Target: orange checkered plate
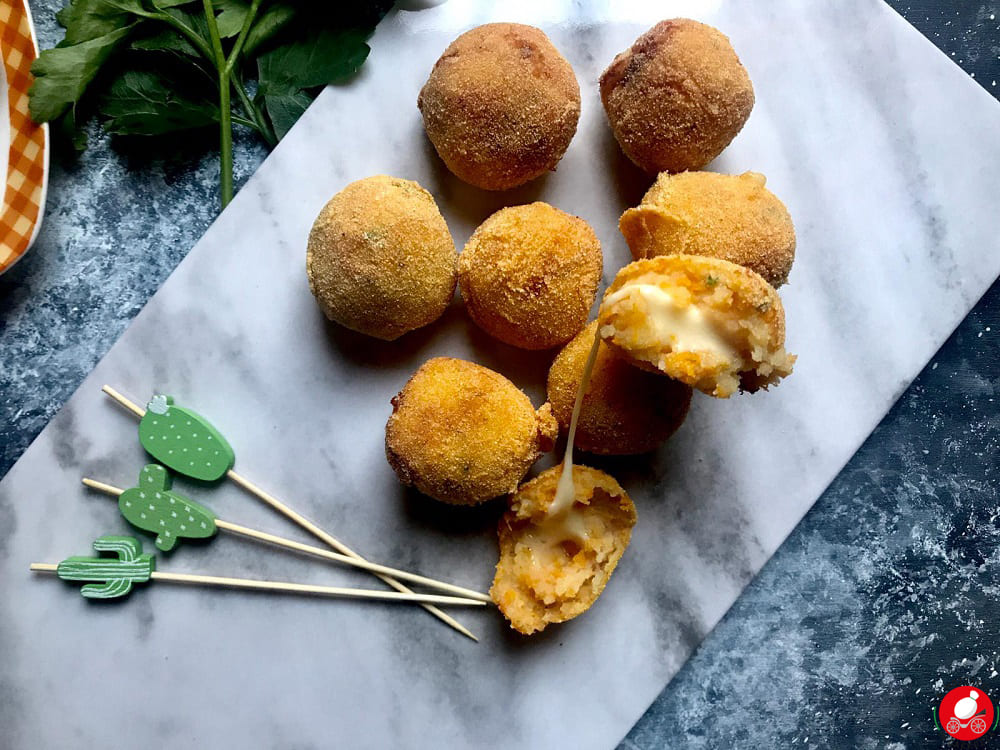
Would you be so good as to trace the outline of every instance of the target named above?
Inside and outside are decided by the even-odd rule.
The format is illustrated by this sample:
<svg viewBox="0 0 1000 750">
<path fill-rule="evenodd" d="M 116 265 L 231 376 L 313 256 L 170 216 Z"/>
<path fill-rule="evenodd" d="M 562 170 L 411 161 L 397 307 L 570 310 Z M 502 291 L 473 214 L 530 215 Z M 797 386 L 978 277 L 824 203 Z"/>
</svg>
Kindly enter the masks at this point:
<svg viewBox="0 0 1000 750">
<path fill-rule="evenodd" d="M 40 228 L 44 207 L 48 172 L 49 150 L 49 126 L 33 124 L 28 113 L 28 91 L 33 81 L 30 71 L 31 64 L 38 57 L 38 48 L 30 12 L 26 0 L 0 0 L 0 55 L 3 63 L 0 84 L 0 107 L 6 116 L 0 116 L 0 143 L 7 143 L 6 161 L 0 160 L 5 186 L 3 206 L 0 215 L 0 274 L 14 265 L 32 245 Z"/>
</svg>

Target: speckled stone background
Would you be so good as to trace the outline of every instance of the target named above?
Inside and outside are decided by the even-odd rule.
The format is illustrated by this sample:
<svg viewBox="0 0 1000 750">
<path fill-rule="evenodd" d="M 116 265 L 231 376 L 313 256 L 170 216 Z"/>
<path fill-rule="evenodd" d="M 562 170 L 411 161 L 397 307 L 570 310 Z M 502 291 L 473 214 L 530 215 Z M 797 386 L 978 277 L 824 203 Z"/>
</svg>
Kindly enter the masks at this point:
<svg viewBox="0 0 1000 750">
<path fill-rule="evenodd" d="M 995 400 L 1000 382 L 1000 284 L 993 287 L 738 602 L 624 741 L 625 748 L 815 747 L 918 748 L 948 745 L 931 720 L 931 709 L 948 688 L 973 681 L 1000 700 L 997 651 L 1000 512 L 996 473 L 1000 418 Z M 217 161 L 211 157 L 212 140 L 188 142 L 183 151 L 117 145 L 94 131 L 90 150 L 76 163 L 53 163 L 46 220 L 35 249 L 0 281 L 0 474 L 5 473 L 211 222 L 216 213 Z M 1000 6 L 996 3 L 892 3 L 896 8 L 995 96 L 1000 75 Z M 37 0 L 31 3 L 43 48 L 60 37 L 53 17 L 63 0 Z M 237 138 L 237 184 L 250 175 L 267 154 L 250 138 Z"/>
</svg>

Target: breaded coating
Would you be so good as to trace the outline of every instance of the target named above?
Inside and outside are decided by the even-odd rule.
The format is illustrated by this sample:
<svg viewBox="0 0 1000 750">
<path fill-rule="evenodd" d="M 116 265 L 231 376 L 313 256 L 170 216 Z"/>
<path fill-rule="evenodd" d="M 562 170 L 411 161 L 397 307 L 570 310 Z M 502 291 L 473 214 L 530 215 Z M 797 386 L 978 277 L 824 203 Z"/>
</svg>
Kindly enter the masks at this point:
<svg viewBox="0 0 1000 750">
<path fill-rule="evenodd" d="M 512 498 L 509 510 L 502 516 L 498 529 L 500 555 L 490 595 L 514 629 L 524 634 L 541 631 L 550 623 L 564 622 L 586 612 L 599 597 L 629 543 L 636 516 L 634 503 L 614 478 L 603 472 L 584 466 L 573 466 L 575 503 L 563 517 L 546 515 L 555 495 L 562 468 L 561 464 L 546 471 L 522 486 Z"/>
<path fill-rule="evenodd" d="M 459 286 L 470 316 L 485 331 L 503 342 L 526 349 L 539 350 L 561 345 L 578 333 L 585 325 L 595 298 L 603 267 L 603 258 L 599 241 L 588 223 L 540 201 L 527 205 L 504 208 L 489 217 L 472 235 L 459 258 Z"/>
<path fill-rule="evenodd" d="M 664 20 L 638 38 L 630 49 L 618 55 L 600 78 L 601 98 L 614 134 L 625 154 L 639 167 L 651 173 L 701 169 L 724 150 L 743 127 L 754 105 L 754 93 L 750 79 L 726 36 L 716 29 L 689 19 Z"/>
<path fill-rule="evenodd" d="M 632 262 L 621 270 L 604 297 L 598 315 L 599 331 L 603 341 L 639 366 L 668 375 L 715 397 L 726 398 L 738 389 L 751 392 L 772 385 L 791 372 L 795 357 L 784 350 L 785 331 L 783 306 L 777 292 L 758 274 L 734 263 L 718 259 L 691 255 L 670 255 Z"/>
<path fill-rule="evenodd" d="M 580 90 L 571 66 L 539 28 L 519 24 L 494 23 L 473 28 L 452 42 L 435 64 L 417 102 L 428 137 L 449 170 L 465 182 L 487 190 L 505 190 L 517 187 L 555 168 L 575 134 L 580 112 Z"/>
<path fill-rule="evenodd" d="M 686 172 L 674 175 L 663 172 L 646 194 L 638 207 L 627 209 L 620 219 L 619 227 L 636 259 L 682 253 L 720 258 L 750 268 L 776 287 L 786 282 L 794 260 L 796 240 L 792 219 L 783 203 L 765 187 L 766 179 L 762 174 L 747 172 L 738 176 L 704 172 Z"/>
<path fill-rule="evenodd" d="M 348 328 L 383 340 L 391 340 L 437 319 L 452 300 L 457 279 L 457 254 L 450 232 L 431 194 L 413 181 L 382 175 L 354 181 L 334 196 L 320 212 L 309 234 L 306 267 L 311 291 L 328 318 Z"/>
<path fill-rule="evenodd" d="M 550 450 L 558 434 L 558 426 L 547 403 L 536 411 L 526 395 L 500 374 L 474 363 L 452 358 L 434 358 L 422 365 L 392 401 L 393 411 L 386 425 L 386 453 L 388 461 L 403 484 L 413 486 L 426 495 L 451 504 L 472 505 L 515 491 L 518 484 L 541 453 Z"/>
<path fill-rule="evenodd" d="M 592 370 L 588 388 L 584 395 L 575 436 L 575 447 L 588 452 L 607 455 L 631 455 L 651 451 L 675 432 L 683 422 L 687 414 L 692 394 L 691 387 L 670 378 L 635 367 L 602 342 Z M 550 367 L 547 384 L 548 400 L 562 430 L 568 429 L 578 390 L 588 357 L 597 333 L 597 321 L 593 321 L 563 348 Z"/>
</svg>

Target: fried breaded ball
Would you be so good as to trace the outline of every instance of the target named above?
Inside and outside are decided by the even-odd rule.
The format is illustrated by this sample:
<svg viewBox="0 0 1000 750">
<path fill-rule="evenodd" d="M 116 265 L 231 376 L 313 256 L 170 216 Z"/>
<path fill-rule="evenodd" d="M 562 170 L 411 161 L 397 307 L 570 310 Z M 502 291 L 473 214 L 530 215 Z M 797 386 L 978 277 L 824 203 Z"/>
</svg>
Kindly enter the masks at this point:
<svg viewBox="0 0 1000 750">
<path fill-rule="evenodd" d="M 306 265 L 311 292 L 328 318 L 348 328 L 384 340 L 391 340 L 438 319 L 453 298 L 457 277 L 457 254 L 449 230 L 432 196 L 414 181 L 381 175 L 354 181 L 334 196 L 320 212 L 309 234 Z"/>
<path fill-rule="evenodd" d="M 791 217 L 783 203 L 765 187 L 766 179 L 762 174 L 747 172 L 738 176 L 704 172 L 686 172 L 679 174 L 661 173 L 638 207 L 627 209 L 620 219 L 619 227 L 636 259 L 680 253 L 716 257 L 750 268 L 774 286 L 785 284 L 794 259 L 796 239 Z"/>
<path fill-rule="evenodd" d="M 606 473 L 584 466 L 573 466 L 574 505 L 562 515 L 549 515 L 562 469 L 561 465 L 550 469 L 523 485 L 511 499 L 510 508 L 501 519 L 498 529 L 500 557 L 490 595 L 514 629 L 524 634 L 540 631 L 550 623 L 564 622 L 586 612 L 600 595 L 629 543 L 636 516 L 634 504 L 616 480 Z"/>
<path fill-rule="evenodd" d="M 607 455 L 631 455 L 651 451 L 678 429 L 687 415 L 692 393 L 691 387 L 670 378 L 635 367 L 602 342 L 599 347 L 587 390 L 584 395 L 575 435 L 575 447 L 588 452 Z M 547 391 L 552 410 L 562 429 L 568 429 L 581 379 L 597 333 L 597 321 L 594 321 L 569 342 L 555 359 L 548 374 Z"/>
<path fill-rule="evenodd" d="M 558 433 L 558 426 L 547 403 L 536 411 L 526 395 L 500 374 L 474 363 L 452 358 L 434 358 L 422 365 L 392 401 L 393 411 L 386 425 L 386 452 L 388 461 L 404 485 L 413 486 L 426 495 L 451 504 L 472 505 L 515 491 L 520 481 L 542 452 L 550 450 Z"/>
<path fill-rule="evenodd" d="M 603 341 L 641 367 L 668 375 L 713 396 L 726 398 L 737 390 L 752 391 L 772 385 L 791 372 L 795 357 L 784 350 L 785 331 L 783 306 L 775 290 L 758 274 L 734 263 L 718 259 L 691 255 L 670 255 L 632 262 L 620 271 L 604 297 L 598 315 L 599 331 Z"/>
<path fill-rule="evenodd" d="M 726 36 L 716 29 L 689 19 L 664 20 L 638 38 L 629 50 L 619 54 L 600 78 L 601 98 L 614 134 L 624 152 L 636 165 L 650 173 L 665 171 L 676 172 L 701 169 L 724 150 L 743 127 L 754 105 L 754 93 L 750 79 Z"/>
<path fill-rule="evenodd" d="M 459 258 L 459 282 L 461 293 L 472 319 L 489 334 L 506 343 L 526 349 L 539 350 L 563 344 L 583 328 L 595 298 L 603 267 L 603 257 L 598 239 L 588 223 L 540 201 L 527 205 L 504 208 L 489 217 L 472 235 Z"/>
<path fill-rule="evenodd" d="M 571 66 L 539 28 L 519 24 L 494 23 L 473 28 L 451 43 L 436 63 L 417 100 L 428 137 L 449 170 L 465 182 L 487 190 L 504 190 L 517 187 L 556 167 L 575 133 L 580 112 L 580 90 Z"/>
</svg>

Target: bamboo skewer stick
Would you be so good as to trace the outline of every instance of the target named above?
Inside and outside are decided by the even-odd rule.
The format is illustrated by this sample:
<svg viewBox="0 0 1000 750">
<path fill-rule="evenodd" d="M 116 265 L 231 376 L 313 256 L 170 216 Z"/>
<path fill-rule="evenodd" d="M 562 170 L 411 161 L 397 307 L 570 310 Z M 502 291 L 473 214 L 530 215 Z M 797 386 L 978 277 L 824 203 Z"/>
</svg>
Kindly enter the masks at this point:
<svg viewBox="0 0 1000 750">
<path fill-rule="evenodd" d="M 478 600 L 440 595 L 392 592 L 340 587 L 336 587 L 275 581 L 195 574 L 175 573 L 154 570 L 150 575 L 151 579 L 175 583 L 303 594 L 344 598 L 402 602 L 433 603 L 445 605 L 470 606 L 485 606 L 484 602 Z M 56 573 L 59 565 L 51 563 L 33 563 L 29 566 L 31 571 Z"/>
<path fill-rule="evenodd" d="M 235 534 L 332 561 L 434 588 L 460 596 L 488 603 L 493 600 L 486 594 L 459 586 L 443 582 L 417 574 L 377 564 L 288 539 L 216 518 L 215 526 Z M 85 477 L 81 480 L 85 486 L 105 493 L 111 496 L 120 496 L 125 490 L 112 485 Z"/>
<path fill-rule="evenodd" d="M 231 469 L 225 474 L 233 482 L 309 532 L 338 552 L 358 560 L 367 561 L 360 555 L 329 534 L 312 522 Z M 464 626 L 452 617 L 433 605 L 424 603 L 422 607 L 460 633 L 478 642 L 478 638 Z M 145 414 L 145 410 L 109 385 L 103 385 L 102 391 L 122 406 L 141 419 Z M 374 573 L 375 576 L 400 593 L 413 593 L 410 589 L 391 577 L 380 573 Z"/>
<path fill-rule="evenodd" d="M 108 385 L 104 385 L 101 390 L 140 419 L 145 415 L 145 409 L 129 399 L 112 387 Z"/>
<path fill-rule="evenodd" d="M 236 484 L 300 526 L 340 553 L 358 560 L 366 559 L 303 516 L 234 471 L 229 469 L 227 476 Z M 430 613 L 464 635 L 478 642 L 478 638 L 460 623 L 448 614 L 430 605 L 422 605 Z M 408 588 L 391 577 L 378 573 L 373 574 L 396 591 L 403 593 L 410 592 Z"/>
</svg>

